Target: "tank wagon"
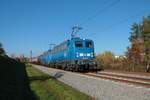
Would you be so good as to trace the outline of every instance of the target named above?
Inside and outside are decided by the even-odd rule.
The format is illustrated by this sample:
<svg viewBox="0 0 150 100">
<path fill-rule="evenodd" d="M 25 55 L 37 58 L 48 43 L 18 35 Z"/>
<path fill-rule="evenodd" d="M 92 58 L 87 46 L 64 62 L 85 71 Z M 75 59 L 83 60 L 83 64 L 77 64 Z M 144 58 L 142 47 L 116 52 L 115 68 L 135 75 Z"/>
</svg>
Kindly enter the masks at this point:
<svg viewBox="0 0 150 100">
<path fill-rule="evenodd" d="M 38 62 L 40 62 L 42 64 L 47 65 L 51 67 L 60 68 L 67 70 L 76 71 L 93 71 L 97 70 L 97 66 L 95 61 L 94 50 L 94 42 L 92 40 L 88 39 L 82 39 L 78 37 L 74 37 L 76 38 L 72 38 L 69 40 L 67 40 L 54 47 L 54 48 L 43 53 L 43 54 L 38 57 Z"/>
</svg>

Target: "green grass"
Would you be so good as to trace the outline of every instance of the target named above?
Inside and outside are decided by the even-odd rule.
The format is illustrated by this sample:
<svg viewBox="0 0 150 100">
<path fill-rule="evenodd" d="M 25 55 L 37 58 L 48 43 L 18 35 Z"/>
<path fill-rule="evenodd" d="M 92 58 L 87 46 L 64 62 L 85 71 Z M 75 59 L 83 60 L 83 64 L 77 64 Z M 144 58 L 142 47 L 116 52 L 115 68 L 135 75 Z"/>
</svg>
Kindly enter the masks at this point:
<svg viewBox="0 0 150 100">
<path fill-rule="evenodd" d="M 46 74 L 45 74 L 38 70 L 33 67 L 29 66 L 31 67 L 26 67 L 27 73 L 29 80 L 31 89 L 37 97 L 37 99 L 42 100 L 89 100 L 91 97 L 88 96 L 67 85 L 53 78 Z"/>
</svg>

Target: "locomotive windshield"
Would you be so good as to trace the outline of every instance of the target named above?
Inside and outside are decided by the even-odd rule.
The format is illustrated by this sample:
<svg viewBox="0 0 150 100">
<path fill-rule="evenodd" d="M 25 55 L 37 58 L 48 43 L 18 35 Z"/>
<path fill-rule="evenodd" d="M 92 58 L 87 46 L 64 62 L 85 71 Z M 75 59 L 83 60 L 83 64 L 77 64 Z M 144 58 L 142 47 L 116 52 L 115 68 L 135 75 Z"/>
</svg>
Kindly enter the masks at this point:
<svg viewBox="0 0 150 100">
<path fill-rule="evenodd" d="M 75 47 L 79 47 L 79 48 L 83 47 L 83 45 L 82 41 L 76 41 L 75 43 Z"/>
<path fill-rule="evenodd" d="M 93 46 L 92 41 L 86 41 L 85 44 L 85 46 L 89 48 L 93 48 Z"/>
</svg>

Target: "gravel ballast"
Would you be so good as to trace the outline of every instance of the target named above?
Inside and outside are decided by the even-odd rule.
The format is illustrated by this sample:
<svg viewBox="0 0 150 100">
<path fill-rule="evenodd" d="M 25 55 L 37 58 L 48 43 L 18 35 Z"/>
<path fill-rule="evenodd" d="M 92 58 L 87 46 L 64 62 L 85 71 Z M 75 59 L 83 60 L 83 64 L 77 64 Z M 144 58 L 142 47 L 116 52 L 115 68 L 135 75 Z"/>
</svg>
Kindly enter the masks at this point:
<svg viewBox="0 0 150 100">
<path fill-rule="evenodd" d="M 150 100 L 150 88 L 142 87 L 138 86 L 130 85 L 126 83 L 121 83 L 108 80 L 92 77 L 75 73 L 63 71 L 64 70 L 59 70 L 51 68 L 41 66 L 37 65 L 32 65 L 36 68 L 40 70 L 45 73 L 50 74 L 48 75 L 52 76 L 56 78 L 60 81 L 65 83 L 74 88 L 75 88 L 80 91 L 95 98 L 97 99 L 95 100 Z"/>
</svg>

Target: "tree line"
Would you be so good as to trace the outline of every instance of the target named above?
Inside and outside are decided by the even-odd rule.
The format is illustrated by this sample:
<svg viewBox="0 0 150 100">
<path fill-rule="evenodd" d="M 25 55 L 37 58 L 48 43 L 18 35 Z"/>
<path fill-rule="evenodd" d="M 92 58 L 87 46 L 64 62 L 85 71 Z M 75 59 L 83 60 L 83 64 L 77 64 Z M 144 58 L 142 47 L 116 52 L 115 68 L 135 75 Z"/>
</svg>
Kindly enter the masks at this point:
<svg viewBox="0 0 150 100">
<path fill-rule="evenodd" d="M 97 55 L 96 59 L 98 63 L 98 65 L 104 67 L 104 69 L 116 69 L 132 71 L 145 71 L 149 72 L 150 70 L 150 16 L 146 16 L 148 17 L 144 17 L 141 23 L 135 23 L 131 26 L 131 30 L 129 40 L 131 44 L 128 48 L 127 46 L 127 51 L 124 55 L 126 56 L 120 56 L 116 57 L 111 51 L 105 51 L 104 53 Z"/>
<path fill-rule="evenodd" d="M 0 43 L 0 55 L 5 55 L 5 51 L 3 47 L 2 43 Z"/>
</svg>

